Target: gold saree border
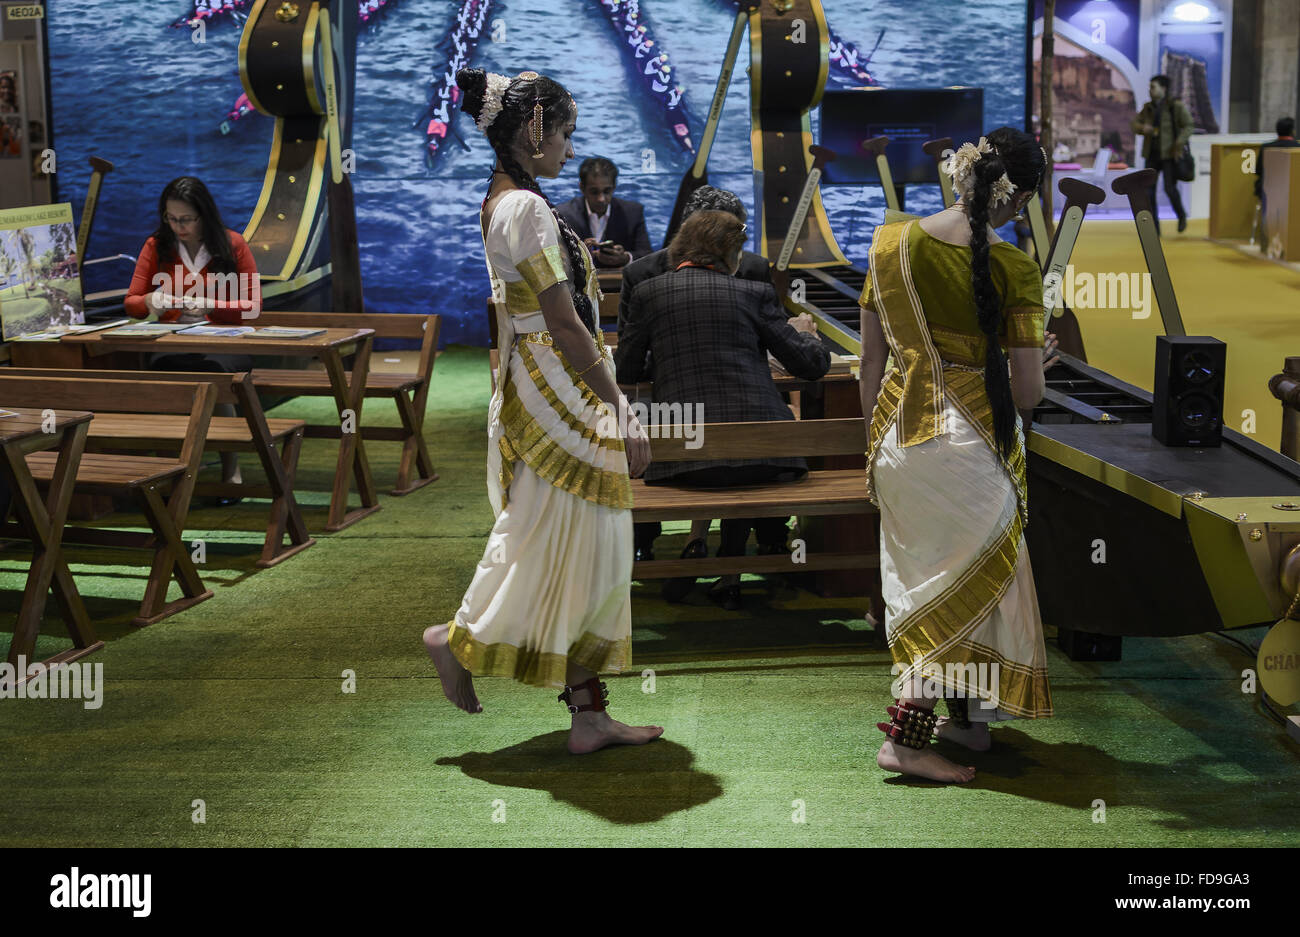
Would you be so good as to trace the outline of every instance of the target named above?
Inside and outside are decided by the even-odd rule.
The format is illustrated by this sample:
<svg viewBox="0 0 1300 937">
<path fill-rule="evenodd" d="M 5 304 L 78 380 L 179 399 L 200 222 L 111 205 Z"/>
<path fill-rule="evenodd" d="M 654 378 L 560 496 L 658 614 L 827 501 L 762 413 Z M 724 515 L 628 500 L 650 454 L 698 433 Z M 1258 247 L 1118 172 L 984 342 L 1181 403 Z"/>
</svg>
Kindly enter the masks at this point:
<svg viewBox="0 0 1300 937">
<path fill-rule="evenodd" d="M 503 643 L 486 644 L 477 640 L 471 632 L 453 619 L 449 624 L 448 644 L 458 661 L 474 676 L 504 676 L 529 685 L 546 688 L 565 686 L 567 665 L 573 663 L 595 673 L 619 672 L 631 665 L 631 636 L 610 640 L 602 638 L 585 631 L 569 650 L 567 655 Z"/>
<path fill-rule="evenodd" d="M 614 509 L 631 509 L 633 502 L 630 480 L 627 474 L 597 467 L 572 454 L 547 434 L 524 404 L 513 381 L 506 375 L 500 418 L 503 430 L 499 445 L 501 456 L 500 480 L 504 498 L 508 500 L 509 487 L 514 475 L 513 462 L 522 461 L 540 477 L 552 485 L 587 501 Z M 584 424 L 562 403 L 543 375 L 528 342 L 519 344 L 518 353 L 534 386 L 550 408 L 570 430 L 580 435 L 585 443 L 592 443 L 609 452 L 625 452 L 624 441 L 617 436 L 600 436 L 597 430 Z M 582 393 L 585 407 L 594 408 L 601 405 L 601 401 L 579 377 L 556 346 L 551 347 L 568 376 Z"/>
<path fill-rule="evenodd" d="M 513 315 L 524 315 L 540 310 L 540 304 L 535 293 L 526 280 L 517 281 L 503 281 L 504 287 L 505 300 L 508 312 Z"/>
<path fill-rule="evenodd" d="M 919 297 L 912 281 L 907 237 L 915 221 L 879 225 L 875 230 L 870 255 L 870 271 L 873 284 L 871 298 L 897 366 L 902 372 L 903 387 L 897 410 L 900 444 L 904 449 L 944 434 L 944 412 L 942 362 L 930 338 Z"/>
<path fill-rule="evenodd" d="M 957 644 L 954 654 L 943 661 L 942 666 L 935 662 L 933 671 L 927 673 L 924 668 L 917 675 L 919 679 L 941 685 L 949 692 L 965 694 L 968 699 L 980 698 L 994 703 L 995 707 L 1019 718 L 1051 718 L 1054 713 L 1046 667 L 1029 667 L 1010 661 L 993 649 L 972 641 L 962 641 Z M 974 664 L 978 677 L 979 667 L 991 668 L 996 665 L 998 677 L 998 694 L 992 694 L 987 687 L 974 686 L 968 681 L 964 686 L 947 678 L 946 669 L 948 665 L 965 667 Z"/>
<path fill-rule="evenodd" d="M 1023 529 L 1018 511 L 991 545 L 941 593 L 911 613 L 891 630 L 888 643 L 895 662 L 901 669 L 900 683 L 916 677 L 943 683 L 948 690 L 959 690 L 944 678 L 944 666 L 979 662 L 999 664 L 999 693 L 993 698 L 999 708 L 1014 715 L 1032 719 L 1052 714 L 1046 671 L 1025 673 L 1023 665 L 1013 666 L 1001 654 L 983 652 L 969 636 L 984 623 L 1001 602 L 1014 579 Z"/>
</svg>

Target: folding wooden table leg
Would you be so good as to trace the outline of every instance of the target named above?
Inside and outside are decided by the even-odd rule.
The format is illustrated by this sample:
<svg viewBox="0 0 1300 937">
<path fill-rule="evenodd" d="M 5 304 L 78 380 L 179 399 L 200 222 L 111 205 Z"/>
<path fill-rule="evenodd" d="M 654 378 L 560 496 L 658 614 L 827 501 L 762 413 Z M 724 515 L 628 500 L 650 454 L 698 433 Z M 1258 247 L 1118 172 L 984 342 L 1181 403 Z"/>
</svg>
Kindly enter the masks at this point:
<svg viewBox="0 0 1300 937">
<path fill-rule="evenodd" d="M 372 342 L 372 336 L 365 336 L 358 344 L 350 384 L 337 349 L 331 348 L 322 352 L 321 359 L 327 373 L 341 421 L 345 410 L 351 410 L 354 422 L 353 433 L 341 433 L 339 454 L 326 529 L 332 532 L 342 529 L 380 509 L 361 433 L 361 417 Z M 348 474 L 353 475 L 363 507 L 347 512 Z"/>
<path fill-rule="evenodd" d="M 58 655 L 56 659 L 67 662 L 85 655 L 102 646 L 96 637 L 85 608 L 62 554 L 63 531 L 89 424 L 82 422 L 63 428 L 58 457 L 46 501 L 42 501 L 23 454 L 16 448 L 4 447 L 0 466 L 10 486 L 16 518 L 33 543 L 33 557 L 8 657 L 10 664 L 16 664 L 19 656 L 31 658 L 48 594 L 52 587 L 75 650 Z"/>
<path fill-rule="evenodd" d="M 294 478 L 303 435 L 302 430 L 298 430 L 285 440 L 283 454 L 277 453 L 265 416 L 251 381 L 237 381 L 232 386 L 249 428 L 252 444 L 268 480 L 272 501 L 267 532 L 261 557 L 256 565 L 260 568 L 270 567 L 315 543 L 308 533 L 294 494 Z M 290 537 L 290 547 L 282 547 L 286 526 Z"/>
<path fill-rule="evenodd" d="M 422 422 L 411 398 L 403 391 L 399 390 L 394 397 L 402 426 L 407 435 L 404 441 L 396 487 L 391 491 L 393 495 L 405 495 L 438 479 L 438 475 L 433 469 L 422 431 Z M 419 480 L 412 484 L 409 479 L 414 465 L 419 471 Z"/>
<path fill-rule="evenodd" d="M 137 625 L 152 624 L 212 597 L 213 592 L 205 588 L 193 564 L 173 511 L 177 509 L 177 494 L 173 493 L 170 505 L 164 503 L 156 485 L 148 484 L 138 490 L 143 512 L 154 531 L 157 542 L 154 558 L 140 614 L 132 622 Z M 185 597 L 168 603 L 166 597 L 174 573 Z"/>
<path fill-rule="evenodd" d="M 315 541 L 308 533 L 299 507 L 293 494 L 293 489 L 303 437 L 303 430 L 297 430 L 284 441 L 282 454 L 276 462 L 282 473 L 279 483 L 283 485 L 282 491 L 277 494 L 277 481 L 272 481 L 273 498 L 268 529 L 261 557 L 256 564 L 259 568 L 269 568 L 313 545 Z M 283 547 L 283 539 L 287 531 L 291 546 Z"/>
</svg>

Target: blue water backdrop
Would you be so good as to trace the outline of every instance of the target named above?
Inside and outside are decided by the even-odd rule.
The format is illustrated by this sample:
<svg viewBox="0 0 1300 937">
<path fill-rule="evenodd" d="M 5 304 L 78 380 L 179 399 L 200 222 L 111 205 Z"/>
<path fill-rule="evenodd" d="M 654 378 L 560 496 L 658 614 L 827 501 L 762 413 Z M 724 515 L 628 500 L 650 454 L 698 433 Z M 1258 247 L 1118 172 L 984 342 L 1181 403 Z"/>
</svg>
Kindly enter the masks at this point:
<svg viewBox="0 0 1300 937">
<path fill-rule="evenodd" d="M 236 63 L 240 28 L 229 22 L 212 25 L 199 45 L 187 30 L 167 28 L 190 5 L 182 0 L 130 4 L 115 0 L 52 0 L 49 11 L 54 143 L 58 158 L 59 201 L 71 201 L 79 218 L 93 153 L 115 163 L 101 195 L 88 255 L 136 254 L 157 223 L 157 194 L 176 175 L 197 174 L 211 187 L 228 227 L 242 231 L 260 192 L 274 121 L 256 112 L 221 130 L 219 125 L 241 91 Z M 447 0 L 403 0 L 359 38 L 354 140 L 356 201 L 366 309 L 371 312 L 444 314 L 443 341 L 487 344 L 485 301 L 488 288 L 476 215 L 494 159 L 470 119 L 459 116 L 455 127 L 470 149 L 451 142 L 432 168 L 426 165 L 423 127 L 414 125 L 426 106 L 429 80 L 446 56 L 440 49 L 461 4 Z M 620 166 L 618 196 L 643 202 L 652 242 L 659 246 L 689 157 L 670 137 L 657 104 L 644 98 L 627 74 L 622 43 L 594 0 L 496 0 L 491 16 L 495 29 L 479 43 L 475 65 L 508 74 L 531 68 L 565 83 L 580 106 L 574 144 L 579 158 L 542 187 L 556 203 L 577 194 L 577 165 L 583 155 L 606 155 Z M 886 30 L 869 68 L 885 87 L 983 86 L 986 127 L 1023 125 L 1025 4 L 1019 0 L 823 0 L 827 21 L 838 34 L 867 54 Z M 699 119 L 706 115 L 734 17 L 734 6 L 719 0 L 642 0 L 641 10 Z M 709 165 L 711 183 L 734 190 L 753 209 L 746 40 L 730 90 Z M 825 188 L 822 195 L 836 236 L 849 259 L 865 263 L 872 229 L 883 218 L 884 200 L 879 188 Z M 125 287 L 131 276 L 129 262 L 91 266 L 86 273 L 87 292 Z M 908 190 L 908 210 L 922 212 L 940 207 L 938 186 L 917 186 Z"/>
</svg>

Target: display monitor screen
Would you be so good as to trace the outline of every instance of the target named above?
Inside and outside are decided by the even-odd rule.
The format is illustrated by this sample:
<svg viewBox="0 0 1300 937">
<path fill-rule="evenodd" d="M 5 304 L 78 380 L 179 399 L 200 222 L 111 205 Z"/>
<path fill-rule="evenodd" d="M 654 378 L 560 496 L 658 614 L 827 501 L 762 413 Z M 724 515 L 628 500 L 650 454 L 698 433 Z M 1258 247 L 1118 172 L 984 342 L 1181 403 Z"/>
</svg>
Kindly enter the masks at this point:
<svg viewBox="0 0 1300 937">
<path fill-rule="evenodd" d="M 880 184 L 875 158 L 862 147 L 863 142 L 879 135 L 890 138 L 886 153 L 895 184 L 938 183 L 935 161 L 921 150 L 923 142 L 949 136 L 956 146 L 978 140 L 983 132 L 983 89 L 962 87 L 935 89 L 880 89 L 827 91 L 822 98 L 820 124 L 821 145 L 834 151 L 837 158 L 826 166 L 822 181 L 826 184 Z"/>
</svg>

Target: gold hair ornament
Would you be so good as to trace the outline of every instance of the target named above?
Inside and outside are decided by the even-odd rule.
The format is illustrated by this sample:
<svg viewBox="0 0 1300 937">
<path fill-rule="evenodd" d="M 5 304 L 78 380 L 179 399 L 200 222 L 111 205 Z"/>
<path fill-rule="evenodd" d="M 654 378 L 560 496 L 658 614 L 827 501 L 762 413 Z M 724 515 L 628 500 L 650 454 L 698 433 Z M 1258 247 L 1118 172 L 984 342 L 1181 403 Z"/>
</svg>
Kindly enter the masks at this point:
<svg viewBox="0 0 1300 937">
<path fill-rule="evenodd" d="M 544 109 L 539 100 L 535 99 L 533 110 L 533 124 L 531 135 L 534 152 L 530 155 L 534 159 L 538 159 L 544 156 L 541 146 L 545 136 L 544 129 Z M 533 82 L 541 77 L 536 71 L 524 71 L 517 76 L 519 80 Z"/>
</svg>

